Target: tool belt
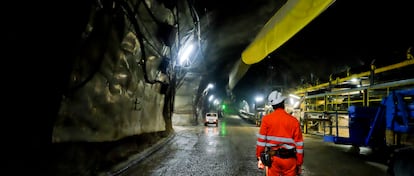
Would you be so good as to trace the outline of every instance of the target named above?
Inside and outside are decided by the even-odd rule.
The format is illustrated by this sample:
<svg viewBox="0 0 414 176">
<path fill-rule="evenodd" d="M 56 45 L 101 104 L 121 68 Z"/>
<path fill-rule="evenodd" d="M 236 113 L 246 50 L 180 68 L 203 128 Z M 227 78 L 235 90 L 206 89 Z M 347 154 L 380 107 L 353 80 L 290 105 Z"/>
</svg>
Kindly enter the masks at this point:
<svg viewBox="0 0 414 176">
<path fill-rule="evenodd" d="M 291 149 L 280 148 L 276 150 L 271 150 L 270 148 L 266 148 L 266 150 L 265 151 L 261 153 L 260 158 L 263 164 L 266 166 L 270 167 L 272 164 L 272 159 L 271 161 L 272 156 L 275 156 L 283 159 L 292 158 L 296 158 L 296 150 L 295 148 Z"/>
<path fill-rule="evenodd" d="M 270 156 L 274 156 L 285 159 L 290 158 L 295 158 L 296 156 L 296 150 L 295 148 L 291 149 L 280 148 L 276 150 L 270 150 L 269 153 Z"/>
</svg>

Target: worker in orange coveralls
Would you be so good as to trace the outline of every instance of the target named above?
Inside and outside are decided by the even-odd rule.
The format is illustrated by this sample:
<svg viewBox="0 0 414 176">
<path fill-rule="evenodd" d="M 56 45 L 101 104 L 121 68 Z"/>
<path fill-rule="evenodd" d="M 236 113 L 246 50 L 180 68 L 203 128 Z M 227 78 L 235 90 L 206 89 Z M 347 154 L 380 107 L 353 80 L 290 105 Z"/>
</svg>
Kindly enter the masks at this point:
<svg viewBox="0 0 414 176">
<path fill-rule="evenodd" d="M 285 111 L 284 106 L 285 97 L 279 91 L 274 91 L 269 94 L 268 99 L 269 104 L 273 107 L 274 111 L 271 113 L 263 117 L 258 136 L 256 148 L 256 156 L 258 160 L 258 169 L 265 169 L 266 175 L 271 176 L 293 176 L 301 174 L 301 167 L 303 163 L 304 153 L 304 143 L 299 121 L 294 117 Z M 269 153 L 268 157 L 262 154 L 265 150 Z M 264 158 L 270 158 L 270 163 L 266 159 Z"/>
</svg>

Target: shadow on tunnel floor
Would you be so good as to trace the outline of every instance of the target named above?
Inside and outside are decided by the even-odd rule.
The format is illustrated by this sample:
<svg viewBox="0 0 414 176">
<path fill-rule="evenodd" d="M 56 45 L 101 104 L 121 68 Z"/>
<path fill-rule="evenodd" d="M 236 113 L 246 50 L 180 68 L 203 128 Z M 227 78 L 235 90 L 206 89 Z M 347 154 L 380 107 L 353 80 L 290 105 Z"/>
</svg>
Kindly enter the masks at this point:
<svg viewBox="0 0 414 176">
<path fill-rule="evenodd" d="M 168 137 L 169 133 L 165 132 L 159 132 L 155 133 L 150 133 L 133 136 L 112 142 L 95 142 L 97 143 L 81 142 L 65 143 L 53 144 L 50 166 L 50 171 L 51 175 L 67 176 L 71 176 L 75 175 L 80 176 L 87 176 L 98 175 L 98 174 L 109 170 L 114 166 L 124 161 L 128 160 L 129 157 L 133 155 L 138 154 L 164 138 Z"/>
</svg>

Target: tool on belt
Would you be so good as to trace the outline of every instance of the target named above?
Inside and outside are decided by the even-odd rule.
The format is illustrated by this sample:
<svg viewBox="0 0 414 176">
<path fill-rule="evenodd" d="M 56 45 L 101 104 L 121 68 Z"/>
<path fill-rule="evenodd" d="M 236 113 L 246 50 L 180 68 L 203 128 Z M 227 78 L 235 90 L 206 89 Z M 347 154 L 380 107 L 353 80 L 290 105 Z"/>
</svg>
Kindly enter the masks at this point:
<svg viewBox="0 0 414 176">
<path fill-rule="evenodd" d="M 271 166 L 271 161 L 272 163 L 271 158 L 270 151 L 271 151 L 269 147 L 265 147 L 265 149 L 260 155 L 260 159 L 265 166 Z"/>
</svg>

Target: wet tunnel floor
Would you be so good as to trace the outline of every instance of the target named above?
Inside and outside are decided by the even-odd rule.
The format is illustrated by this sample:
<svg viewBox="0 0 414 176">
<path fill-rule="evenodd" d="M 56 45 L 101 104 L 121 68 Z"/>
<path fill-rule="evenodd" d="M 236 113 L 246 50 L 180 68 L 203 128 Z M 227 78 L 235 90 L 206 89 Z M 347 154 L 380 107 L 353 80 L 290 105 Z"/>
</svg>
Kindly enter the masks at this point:
<svg viewBox="0 0 414 176">
<path fill-rule="evenodd" d="M 206 127 L 202 125 L 194 126 L 175 126 L 176 134 L 172 140 L 157 151 L 140 162 L 118 175 L 152 175 L 156 176 L 163 175 L 215 175 L 219 176 L 224 175 L 244 175 L 248 176 L 257 175 L 263 175 L 262 171 L 257 169 L 255 155 L 256 134 L 259 128 L 243 120 L 236 116 L 230 116 L 221 120 L 218 127 L 210 126 Z M 368 149 L 362 148 L 360 154 L 353 153 L 350 146 L 327 143 L 323 142 L 321 136 L 318 136 L 305 134 L 305 162 L 303 166 L 303 176 L 333 176 L 338 175 L 358 176 L 362 175 L 367 176 L 371 176 L 386 175 L 386 168 L 385 164 L 378 160 L 378 157 L 372 156 Z"/>
<path fill-rule="evenodd" d="M 65 176 L 74 175 L 82 176 L 97 175 L 134 175 L 139 176 L 200 175 L 233 175 L 242 176 L 263 175 L 262 171 L 257 169 L 257 165 L 255 157 L 256 137 L 259 127 L 237 116 L 228 116 L 221 118 L 218 127 L 212 125 L 206 126 L 202 124 L 190 126 L 174 126 L 173 135 L 161 133 L 137 136 L 110 143 L 70 143 L 55 145 L 49 167 L 53 175 Z M 386 175 L 386 166 L 379 156 L 371 153 L 369 149 L 361 148 L 360 154 L 353 153 L 350 146 L 323 142 L 322 136 L 304 134 L 305 144 L 305 155 L 303 169 L 303 176 L 333 176 L 340 175 L 357 176 L 361 175 L 368 176 Z M 166 139 L 170 139 L 150 154 L 146 155 L 138 161 L 133 159 L 143 155 L 146 150 L 153 148 L 158 145 L 157 141 Z"/>
</svg>

